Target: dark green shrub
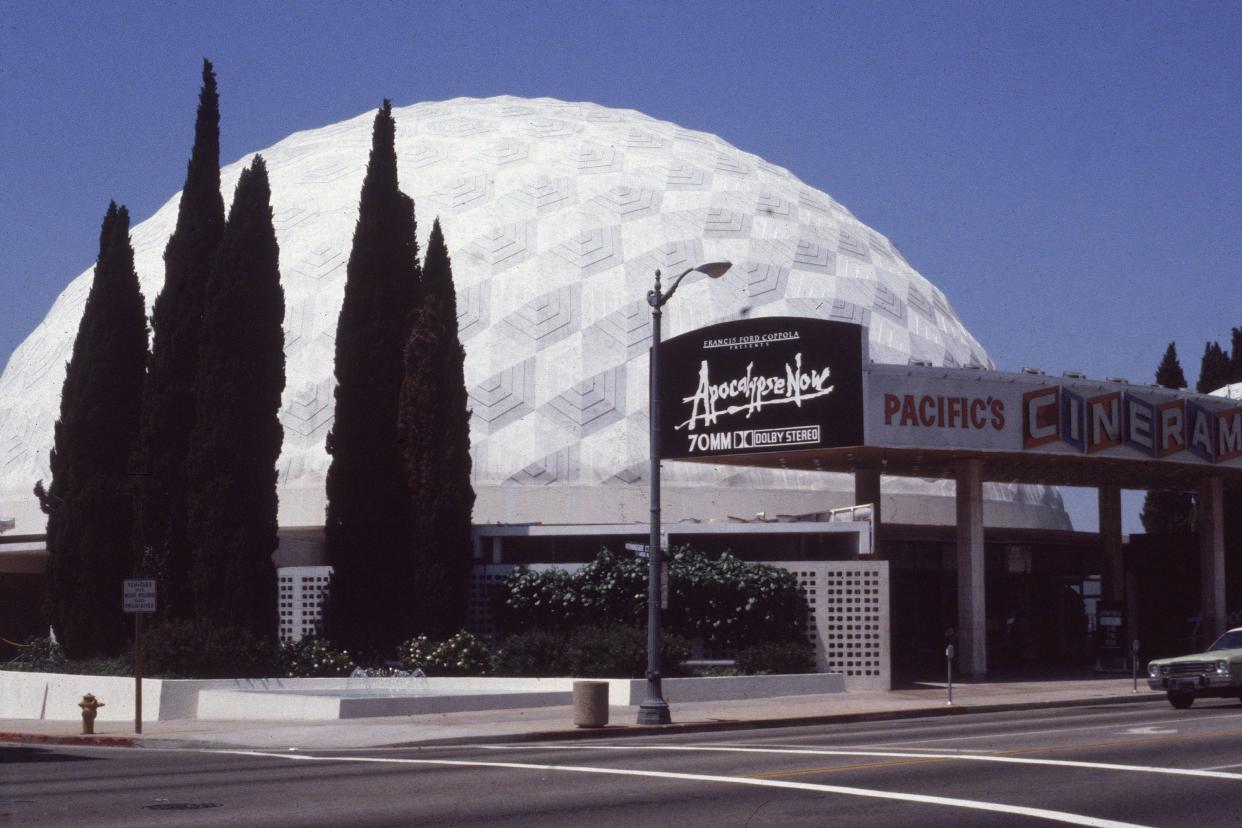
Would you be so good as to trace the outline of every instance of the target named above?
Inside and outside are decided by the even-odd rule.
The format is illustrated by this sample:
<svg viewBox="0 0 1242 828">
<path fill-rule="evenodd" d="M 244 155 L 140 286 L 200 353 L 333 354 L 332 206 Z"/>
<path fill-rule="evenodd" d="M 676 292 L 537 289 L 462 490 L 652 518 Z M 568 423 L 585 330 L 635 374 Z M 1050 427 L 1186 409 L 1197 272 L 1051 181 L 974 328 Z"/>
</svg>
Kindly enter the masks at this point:
<svg viewBox="0 0 1242 828">
<path fill-rule="evenodd" d="M 713 558 L 684 546 L 673 549 L 669 559 L 670 605 L 663 618 L 666 630 L 686 638 L 702 640 L 709 649 L 728 651 L 767 641 L 797 641 L 803 638 L 807 607 L 794 574 L 778 567 L 742 561 L 727 553 Z M 612 625 L 645 628 L 647 615 L 647 561 L 602 550 L 594 560 L 573 574 L 557 569 L 540 572 L 519 571 L 506 580 L 498 594 L 497 613 L 500 628 L 514 634 L 533 629 L 567 632 L 586 626 Z"/>
<path fill-rule="evenodd" d="M 42 662 L 24 662 L 16 661 L 0 664 L 0 669 L 17 672 L 52 673 L 74 675 L 115 676 L 131 676 L 133 668 L 132 654 L 123 656 L 107 657 L 68 661 Z"/>
<path fill-rule="evenodd" d="M 281 642 L 277 654 L 277 665 L 280 675 L 287 677 L 338 677 L 350 675 L 355 668 L 355 663 L 347 651 L 336 649 L 329 641 L 311 636 L 296 642 Z"/>
<path fill-rule="evenodd" d="M 647 666 L 647 635 L 645 629 L 633 626 L 610 624 L 585 626 L 567 633 L 531 630 L 508 637 L 500 647 L 496 658 L 497 672 L 504 675 L 598 677 L 620 678 L 645 676 Z M 689 657 L 689 644 L 677 635 L 664 634 L 663 639 L 662 662 L 663 675 L 681 675 L 680 663 Z"/>
<path fill-rule="evenodd" d="M 588 623 L 622 625 L 630 627 L 645 627 L 647 620 L 648 562 L 630 555 L 619 556 L 603 548 L 595 559 L 581 568 L 575 575 L 578 586 L 578 599 Z"/>
<path fill-rule="evenodd" d="M 779 567 L 743 561 L 726 552 L 715 559 L 688 547 L 674 549 L 670 562 L 670 600 L 665 622 L 669 629 L 690 638 L 701 638 L 709 648 L 730 651 L 767 641 L 803 641 L 807 608 L 795 575 Z"/>
<path fill-rule="evenodd" d="M 729 665 L 700 665 L 688 668 L 687 671 L 688 675 L 705 678 L 710 677 L 732 677 L 743 675 L 742 671 L 734 665 Z"/>
<path fill-rule="evenodd" d="M 496 674 L 507 676 L 529 676 L 533 677 L 570 675 L 569 663 L 565 650 L 566 635 L 535 629 L 515 634 L 504 640 L 496 652 L 495 661 Z"/>
<path fill-rule="evenodd" d="M 744 674 L 789 674 L 812 673 L 816 671 L 816 662 L 814 650 L 809 642 L 780 641 L 755 644 L 740 649 L 735 656 L 738 670 Z"/>
<path fill-rule="evenodd" d="M 276 648 L 274 640 L 259 637 L 245 629 L 215 626 L 201 619 L 166 621 L 153 628 L 144 638 L 144 673 L 152 676 L 209 678 L 226 677 L 260 677 L 274 674 Z"/>
<path fill-rule="evenodd" d="M 429 676 L 481 676 L 492 672 L 492 655 L 485 641 L 466 631 L 462 631 L 445 640 L 436 643 L 423 634 L 407 641 L 398 648 L 399 661 L 404 669 L 419 669 Z"/>
<path fill-rule="evenodd" d="M 41 672 L 50 673 L 117 676 L 132 675 L 132 652 L 115 657 L 75 660 L 67 660 L 59 646 L 50 637 L 34 637 L 17 646 L 18 653 L 12 660 L 0 665 L 0 669 L 23 672 Z"/>
<path fill-rule="evenodd" d="M 564 645 L 572 676 L 588 677 L 616 677 L 637 676 L 645 674 L 647 659 L 647 638 L 645 630 L 630 626 L 601 626 L 581 627 L 572 633 Z"/>
<path fill-rule="evenodd" d="M 515 573 L 506 580 L 498 594 L 497 611 L 498 622 L 502 629 L 515 633 L 533 629 L 569 631 L 583 626 L 609 623 L 638 626 L 646 623 L 647 563 L 629 556 L 617 556 L 604 548 L 594 560 L 573 573 L 558 568 L 537 572 L 522 570 Z"/>
</svg>

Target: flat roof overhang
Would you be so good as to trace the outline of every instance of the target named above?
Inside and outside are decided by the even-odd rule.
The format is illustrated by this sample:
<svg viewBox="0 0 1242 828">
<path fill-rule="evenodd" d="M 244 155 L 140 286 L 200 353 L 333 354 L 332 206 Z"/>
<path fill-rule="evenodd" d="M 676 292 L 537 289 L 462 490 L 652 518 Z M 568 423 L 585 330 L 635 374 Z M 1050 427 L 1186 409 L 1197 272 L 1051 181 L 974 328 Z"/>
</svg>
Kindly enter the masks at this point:
<svg viewBox="0 0 1242 828">
<path fill-rule="evenodd" d="M 850 447 L 758 452 L 670 461 L 847 473 L 865 469 L 898 476 L 954 479 L 958 460 L 973 459 L 983 460 L 983 479 L 987 481 L 1084 487 L 1109 486 L 1131 489 L 1195 490 L 1205 479 L 1220 477 L 1227 489 L 1242 488 L 1242 469 L 1238 467 L 1087 455 L 1025 452 L 974 451 L 970 450 L 856 446 Z"/>
</svg>

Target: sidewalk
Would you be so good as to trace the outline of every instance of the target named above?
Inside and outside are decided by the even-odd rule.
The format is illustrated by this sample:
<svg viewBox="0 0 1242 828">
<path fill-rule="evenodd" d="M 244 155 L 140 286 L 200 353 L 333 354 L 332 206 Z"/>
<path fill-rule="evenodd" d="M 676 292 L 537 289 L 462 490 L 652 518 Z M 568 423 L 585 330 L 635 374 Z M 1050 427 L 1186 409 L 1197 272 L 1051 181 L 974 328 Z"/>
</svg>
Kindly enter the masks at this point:
<svg viewBox="0 0 1242 828">
<path fill-rule="evenodd" d="M 157 748 L 231 748 L 325 750 L 620 737 L 675 732 L 704 732 L 759 727 L 788 726 L 1103 704 L 1163 703 L 1165 694 L 1149 691 L 1141 680 L 1136 694 L 1131 679 L 1109 679 L 955 684 L 953 706 L 947 705 L 945 687 L 928 685 L 893 691 L 858 691 L 839 694 L 677 704 L 676 699 L 669 699 L 673 725 L 658 727 L 636 725 L 637 707 L 611 706 L 609 727 L 586 729 L 573 727 L 571 706 L 564 706 L 313 722 L 212 721 L 188 720 L 144 722 L 144 734 L 134 735 L 132 722 L 98 722 L 95 737 L 79 735 L 80 722 L 0 719 L 0 742 L 55 744 L 95 744 Z"/>
</svg>

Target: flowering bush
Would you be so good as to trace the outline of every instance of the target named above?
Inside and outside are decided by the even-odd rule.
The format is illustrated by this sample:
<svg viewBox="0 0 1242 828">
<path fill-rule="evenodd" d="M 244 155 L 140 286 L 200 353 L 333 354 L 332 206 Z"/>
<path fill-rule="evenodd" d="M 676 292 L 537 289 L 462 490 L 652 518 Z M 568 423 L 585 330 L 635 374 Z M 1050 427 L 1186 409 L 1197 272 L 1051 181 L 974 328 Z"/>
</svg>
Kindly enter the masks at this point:
<svg viewBox="0 0 1242 828">
<path fill-rule="evenodd" d="M 398 658 L 405 669 L 419 669 L 429 676 L 445 675 L 468 676 L 484 675 L 492 671 L 492 655 L 485 641 L 467 631 L 462 631 L 443 641 L 433 642 L 425 635 L 420 635 L 403 643 L 398 649 Z"/>
<path fill-rule="evenodd" d="M 277 656 L 278 668 L 283 676 L 295 678 L 312 677 L 338 677 L 350 675 L 355 668 L 354 662 L 347 651 L 335 649 L 328 641 L 314 637 L 306 637 L 297 642 L 281 642 Z"/>
</svg>

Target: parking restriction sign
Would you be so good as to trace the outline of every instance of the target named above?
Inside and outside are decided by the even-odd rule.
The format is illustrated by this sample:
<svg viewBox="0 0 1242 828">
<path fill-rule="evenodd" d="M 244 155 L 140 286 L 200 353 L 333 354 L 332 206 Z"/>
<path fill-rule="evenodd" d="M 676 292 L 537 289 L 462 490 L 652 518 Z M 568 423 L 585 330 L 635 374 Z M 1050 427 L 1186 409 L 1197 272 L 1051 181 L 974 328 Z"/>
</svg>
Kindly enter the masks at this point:
<svg viewBox="0 0 1242 828">
<path fill-rule="evenodd" d="M 156 581 L 152 579 L 124 579 L 123 584 L 123 612 L 128 613 L 156 613 Z"/>
</svg>

